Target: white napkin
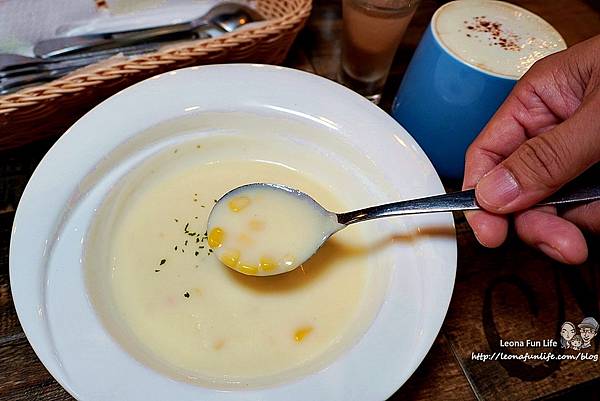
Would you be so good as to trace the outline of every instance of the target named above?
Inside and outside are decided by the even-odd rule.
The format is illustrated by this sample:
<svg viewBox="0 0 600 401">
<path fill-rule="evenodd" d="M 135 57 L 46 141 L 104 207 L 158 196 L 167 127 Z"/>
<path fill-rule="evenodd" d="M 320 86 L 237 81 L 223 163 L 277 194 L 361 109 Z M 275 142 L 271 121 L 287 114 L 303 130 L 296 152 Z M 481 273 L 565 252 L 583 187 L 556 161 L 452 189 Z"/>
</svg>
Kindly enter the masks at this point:
<svg viewBox="0 0 600 401">
<path fill-rule="evenodd" d="M 93 0 L 0 0 L 0 52 L 9 52 L 29 55 L 34 43 L 40 40 L 53 37 L 57 27 L 67 22 L 91 17 L 98 13 Z"/>
<path fill-rule="evenodd" d="M 201 16 L 223 0 L 109 0 L 108 5 L 108 11 L 87 20 L 83 20 L 67 23 L 57 28 L 57 33 L 61 36 L 71 36 L 92 33 L 100 33 L 120 31 L 130 29 L 139 29 L 185 22 Z"/>
</svg>

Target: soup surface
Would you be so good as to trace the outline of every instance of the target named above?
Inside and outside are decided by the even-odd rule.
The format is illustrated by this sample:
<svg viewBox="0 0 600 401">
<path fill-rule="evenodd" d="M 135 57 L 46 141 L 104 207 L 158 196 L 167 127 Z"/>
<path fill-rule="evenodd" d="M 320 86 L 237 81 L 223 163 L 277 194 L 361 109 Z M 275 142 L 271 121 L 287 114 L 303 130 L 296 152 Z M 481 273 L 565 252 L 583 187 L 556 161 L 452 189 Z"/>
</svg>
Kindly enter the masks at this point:
<svg viewBox="0 0 600 401">
<path fill-rule="evenodd" d="M 216 200 L 232 189 L 248 183 L 269 182 L 297 188 L 313 197 L 329 210 L 345 210 L 352 206 L 341 200 L 314 172 L 326 167 L 326 161 L 315 161 L 305 171 L 301 167 L 305 161 L 287 141 L 274 139 L 266 148 L 263 140 L 248 136 L 226 133 L 196 139 L 170 147 L 129 173 L 118 188 L 114 189 L 100 211 L 90 238 L 91 250 L 88 254 L 88 285 L 91 289 L 92 299 L 111 332 L 133 355 L 156 368 L 178 378 L 221 386 L 236 385 L 265 385 L 313 371 L 329 362 L 344 349 L 356 341 L 374 314 L 374 306 L 383 294 L 374 291 L 369 240 L 374 239 L 367 227 L 351 227 L 332 236 L 315 256 L 300 267 L 288 273 L 265 277 L 246 276 L 224 266 L 208 245 L 207 218 Z M 286 165 L 285 160 L 294 161 L 293 166 Z M 305 160 L 316 160 L 308 155 Z"/>
</svg>

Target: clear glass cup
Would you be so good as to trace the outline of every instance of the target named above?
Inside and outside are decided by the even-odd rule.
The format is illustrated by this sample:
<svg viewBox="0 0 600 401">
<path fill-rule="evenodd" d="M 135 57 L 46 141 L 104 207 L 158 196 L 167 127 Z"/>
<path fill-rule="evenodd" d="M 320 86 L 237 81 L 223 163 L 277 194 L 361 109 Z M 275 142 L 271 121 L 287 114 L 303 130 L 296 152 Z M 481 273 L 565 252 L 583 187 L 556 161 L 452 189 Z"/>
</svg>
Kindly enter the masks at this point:
<svg viewBox="0 0 600 401">
<path fill-rule="evenodd" d="M 377 104 L 381 97 L 381 93 L 391 66 L 397 48 L 421 0 L 343 0 L 343 39 L 341 63 L 338 75 L 338 81 L 344 85 L 366 97 Z"/>
</svg>

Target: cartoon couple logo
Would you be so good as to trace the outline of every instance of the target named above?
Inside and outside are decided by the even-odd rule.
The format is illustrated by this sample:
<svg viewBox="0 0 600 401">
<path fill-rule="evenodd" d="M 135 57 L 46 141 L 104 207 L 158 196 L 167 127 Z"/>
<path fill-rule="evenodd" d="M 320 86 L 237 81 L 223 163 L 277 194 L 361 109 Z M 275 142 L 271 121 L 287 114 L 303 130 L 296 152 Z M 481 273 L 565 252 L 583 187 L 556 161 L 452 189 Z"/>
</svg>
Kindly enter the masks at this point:
<svg viewBox="0 0 600 401">
<path fill-rule="evenodd" d="M 591 340 L 597 335 L 599 328 L 599 324 L 593 317 L 587 317 L 578 325 L 580 334 L 577 334 L 575 325 L 573 323 L 566 321 L 561 327 L 561 348 L 577 350 L 584 349 L 591 347 Z"/>
</svg>

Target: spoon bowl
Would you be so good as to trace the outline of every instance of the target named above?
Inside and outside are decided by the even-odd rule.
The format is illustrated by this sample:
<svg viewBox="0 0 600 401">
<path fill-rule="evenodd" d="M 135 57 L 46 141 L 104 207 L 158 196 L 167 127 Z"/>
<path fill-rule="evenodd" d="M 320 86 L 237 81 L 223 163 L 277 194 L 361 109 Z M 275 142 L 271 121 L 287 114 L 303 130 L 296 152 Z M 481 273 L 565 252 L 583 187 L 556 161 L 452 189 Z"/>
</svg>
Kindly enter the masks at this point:
<svg viewBox="0 0 600 401">
<path fill-rule="evenodd" d="M 209 216 L 207 230 L 208 244 L 222 263 L 238 272 L 250 275 L 272 275 L 284 273 L 295 269 L 312 256 L 330 236 L 346 226 L 339 223 L 336 214 L 325 209 L 310 196 L 299 190 L 276 184 L 255 183 L 242 186 L 228 192 L 215 204 Z"/>
</svg>

